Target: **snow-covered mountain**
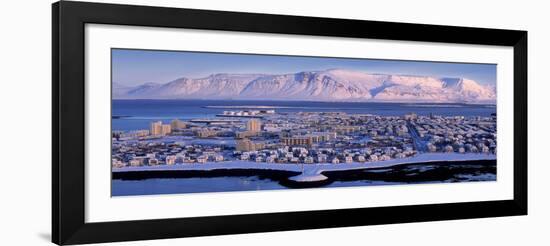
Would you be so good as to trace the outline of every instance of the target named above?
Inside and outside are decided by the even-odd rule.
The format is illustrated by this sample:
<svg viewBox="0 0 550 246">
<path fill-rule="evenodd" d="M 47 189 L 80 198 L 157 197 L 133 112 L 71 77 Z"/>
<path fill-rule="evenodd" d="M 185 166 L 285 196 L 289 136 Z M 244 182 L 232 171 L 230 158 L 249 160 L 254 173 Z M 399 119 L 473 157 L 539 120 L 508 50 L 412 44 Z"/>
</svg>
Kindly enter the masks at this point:
<svg viewBox="0 0 550 246">
<path fill-rule="evenodd" d="M 113 98 L 118 99 L 230 99 L 253 100 L 300 100 L 323 101 L 366 101 L 389 102 L 425 102 L 448 103 L 452 102 L 463 103 L 496 103 L 496 92 L 494 87 L 481 85 L 472 80 L 461 78 L 439 78 L 423 76 L 375 74 L 339 69 L 332 69 L 324 71 L 301 72 L 293 74 L 270 75 L 262 74 L 215 74 L 204 78 L 196 79 L 182 78 L 163 84 L 149 83 L 134 87 L 129 87 L 118 85 L 113 85 Z"/>
</svg>

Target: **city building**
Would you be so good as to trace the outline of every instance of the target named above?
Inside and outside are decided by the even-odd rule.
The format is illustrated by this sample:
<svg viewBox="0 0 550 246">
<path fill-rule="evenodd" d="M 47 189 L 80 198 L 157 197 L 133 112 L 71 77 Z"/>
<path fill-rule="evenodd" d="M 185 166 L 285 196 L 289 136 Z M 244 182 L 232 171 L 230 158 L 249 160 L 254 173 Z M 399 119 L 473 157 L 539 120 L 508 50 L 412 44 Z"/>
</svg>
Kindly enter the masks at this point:
<svg viewBox="0 0 550 246">
<path fill-rule="evenodd" d="M 418 117 L 416 113 L 408 113 L 410 114 L 405 114 L 404 117 L 405 120 L 416 120 Z"/>
<path fill-rule="evenodd" d="M 206 163 L 208 159 L 208 157 L 206 156 L 200 156 L 198 157 L 197 158 L 197 163 Z"/>
<path fill-rule="evenodd" d="M 125 166 L 123 162 L 120 160 L 116 159 L 112 159 L 112 167 L 116 168 L 120 168 Z"/>
<path fill-rule="evenodd" d="M 168 124 L 163 124 L 162 121 L 155 121 L 157 122 L 152 122 L 150 125 L 150 134 L 153 136 L 162 136 L 167 135 L 171 133 L 171 126 Z"/>
<path fill-rule="evenodd" d="M 311 136 L 294 136 L 292 137 L 285 137 L 281 138 L 281 142 L 286 145 L 292 146 L 295 145 L 312 145 L 313 143 L 313 137 Z"/>
<path fill-rule="evenodd" d="M 348 134 L 359 130 L 362 128 L 359 126 L 347 126 L 343 125 L 345 126 L 334 126 L 333 129 L 337 132 L 335 133 L 342 134 Z"/>
<path fill-rule="evenodd" d="M 261 121 L 257 119 L 252 119 L 247 122 L 247 131 L 252 132 L 260 132 L 261 130 Z"/>
<path fill-rule="evenodd" d="M 353 161 L 353 160 L 352 156 L 346 156 L 345 158 L 345 162 L 348 163 L 352 163 Z"/>
<path fill-rule="evenodd" d="M 224 159 L 223 155 L 220 155 L 218 154 L 213 156 L 213 160 L 216 162 L 220 162 L 224 160 Z"/>
<path fill-rule="evenodd" d="M 133 130 L 131 131 L 118 133 L 119 140 L 132 139 L 149 136 L 150 132 L 149 130 Z"/>
<path fill-rule="evenodd" d="M 378 159 L 379 159 L 377 155 L 373 154 L 369 156 L 369 161 L 378 161 Z"/>
<path fill-rule="evenodd" d="M 161 135 L 169 135 L 171 132 L 171 125 L 167 124 L 163 124 L 161 127 Z"/>
<path fill-rule="evenodd" d="M 325 154 L 319 154 L 317 157 L 317 162 L 322 163 L 328 162 L 327 161 L 327 155 Z"/>
<path fill-rule="evenodd" d="M 210 129 L 201 129 L 203 130 L 196 131 L 196 133 L 197 137 L 201 138 L 205 138 L 214 137 L 218 134 L 218 131 Z"/>
<path fill-rule="evenodd" d="M 154 158 L 150 158 L 149 160 L 148 158 L 148 165 L 151 166 L 159 165 L 159 163 L 158 159 Z"/>
<path fill-rule="evenodd" d="M 437 147 L 433 144 L 432 143 L 428 143 L 427 146 L 429 152 L 435 152 L 437 151 Z"/>
<path fill-rule="evenodd" d="M 143 165 L 143 161 L 139 159 L 133 159 L 129 161 L 129 165 L 133 167 L 141 166 Z"/>
<path fill-rule="evenodd" d="M 241 139 L 250 137 L 257 136 L 259 132 L 247 131 L 243 131 L 241 132 L 236 132 L 235 134 L 237 139 Z"/>
<path fill-rule="evenodd" d="M 166 161 L 166 165 L 172 165 L 176 164 L 177 157 L 174 155 L 169 155 L 171 156 L 166 156 L 165 163 Z"/>
<path fill-rule="evenodd" d="M 160 121 L 155 121 L 157 122 L 152 122 L 150 125 L 150 134 L 154 136 L 157 136 L 162 135 L 162 122 Z"/>
<path fill-rule="evenodd" d="M 171 121 L 170 125 L 172 130 L 177 130 L 186 128 L 186 126 L 185 122 L 182 121 L 178 119 L 175 119 Z"/>
<path fill-rule="evenodd" d="M 264 148 L 265 144 L 261 142 L 255 142 L 248 139 L 239 139 L 238 141 L 237 139 L 236 150 L 239 151 L 255 151 Z"/>
</svg>

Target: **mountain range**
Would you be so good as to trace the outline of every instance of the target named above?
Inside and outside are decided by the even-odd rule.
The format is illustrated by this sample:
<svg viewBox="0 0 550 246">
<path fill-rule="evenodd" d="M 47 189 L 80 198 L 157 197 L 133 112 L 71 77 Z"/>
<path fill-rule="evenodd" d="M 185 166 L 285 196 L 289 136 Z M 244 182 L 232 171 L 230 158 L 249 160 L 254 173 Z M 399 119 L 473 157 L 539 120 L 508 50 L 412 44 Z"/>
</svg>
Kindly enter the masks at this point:
<svg viewBox="0 0 550 246">
<path fill-rule="evenodd" d="M 289 74 L 272 75 L 266 74 L 214 74 L 203 78 L 193 79 L 183 77 L 164 84 L 156 83 L 148 83 L 136 86 L 126 86 L 113 83 L 113 99 L 204 99 L 265 100 L 298 100 L 311 101 L 402 102 L 462 103 L 485 103 L 494 104 L 496 100 L 496 87 L 487 85 L 481 85 L 473 80 L 462 78 L 441 78 L 425 76 L 378 74 L 339 69 L 332 69 L 323 71 L 308 71 Z"/>
</svg>

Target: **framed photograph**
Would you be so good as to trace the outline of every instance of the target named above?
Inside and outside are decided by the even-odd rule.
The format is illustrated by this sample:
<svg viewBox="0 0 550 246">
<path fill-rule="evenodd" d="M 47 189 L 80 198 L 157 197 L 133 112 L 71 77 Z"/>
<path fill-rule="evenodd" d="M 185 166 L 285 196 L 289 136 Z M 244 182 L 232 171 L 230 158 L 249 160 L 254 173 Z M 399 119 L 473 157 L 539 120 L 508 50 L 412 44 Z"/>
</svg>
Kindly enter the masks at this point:
<svg viewBox="0 0 550 246">
<path fill-rule="evenodd" d="M 75 244 L 384 224 L 519 215 L 527 215 L 527 31 L 506 30 L 200 10 L 62 1 L 53 5 L 53 83 L 52 238 L 56 244 Z"/>
</svg>

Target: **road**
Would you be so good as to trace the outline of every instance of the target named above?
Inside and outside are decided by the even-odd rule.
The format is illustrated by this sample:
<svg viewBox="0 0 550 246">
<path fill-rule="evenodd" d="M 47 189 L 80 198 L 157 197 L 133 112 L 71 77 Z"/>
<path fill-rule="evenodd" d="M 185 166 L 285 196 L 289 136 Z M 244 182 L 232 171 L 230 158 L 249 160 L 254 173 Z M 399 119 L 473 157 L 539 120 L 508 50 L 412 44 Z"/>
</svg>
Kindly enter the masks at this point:
<svg viewBox="0 0 550 246">
<path fill-rule="evenodd" d="M 422 140 L 418 133 L 414 127 L 409 121 L 407 124 L 407 127 L 411 136 L 413 140 L 414 145 L 416 150 L 420 153 L 428 152 L 426 141 Z"/>
</svg>

